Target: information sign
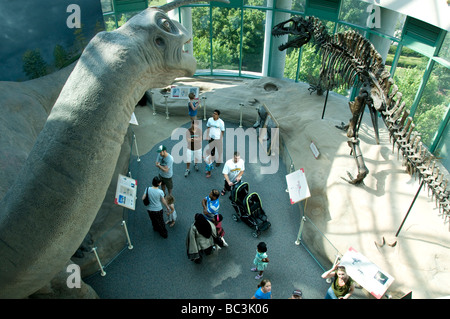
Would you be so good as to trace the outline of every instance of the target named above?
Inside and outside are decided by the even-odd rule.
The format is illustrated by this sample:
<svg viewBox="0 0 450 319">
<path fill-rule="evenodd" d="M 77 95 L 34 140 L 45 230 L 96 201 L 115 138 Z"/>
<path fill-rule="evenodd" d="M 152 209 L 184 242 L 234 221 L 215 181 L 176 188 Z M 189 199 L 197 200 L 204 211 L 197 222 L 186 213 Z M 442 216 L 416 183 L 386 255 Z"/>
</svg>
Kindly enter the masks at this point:
<svg viewBox="0 0 450 319">
<path fill-rule="evenodd" d="M 136 180 L 123 175 L 119 174 L 118 179 L 115 197 L 115 204 L 125 207 L 132 210 L 135 210 L 136 195 L 137 187 L 137 182 Z"/>
</svg>

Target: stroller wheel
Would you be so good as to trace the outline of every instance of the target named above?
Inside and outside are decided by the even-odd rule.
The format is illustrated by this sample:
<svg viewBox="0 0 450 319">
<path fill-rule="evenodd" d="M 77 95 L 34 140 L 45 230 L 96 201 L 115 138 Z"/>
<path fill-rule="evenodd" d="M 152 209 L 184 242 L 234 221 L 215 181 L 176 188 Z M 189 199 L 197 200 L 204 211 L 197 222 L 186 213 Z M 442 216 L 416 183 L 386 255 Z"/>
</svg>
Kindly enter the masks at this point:
<svg viewBox="0 0 450 319">
<path fill-rule="evenodd" d="M 233 213 L 232 218 L 235 222 L 238 222 L 239 220 L 238 216 L 235 214 L 234 215 Z"/>
<path fill-rule="evenodd" d="M 259 236 L 260 232 L 261 231 L 256 230 L 252 232 L 252 236 L 255 238 L 257 238 Z"/>
</svg>

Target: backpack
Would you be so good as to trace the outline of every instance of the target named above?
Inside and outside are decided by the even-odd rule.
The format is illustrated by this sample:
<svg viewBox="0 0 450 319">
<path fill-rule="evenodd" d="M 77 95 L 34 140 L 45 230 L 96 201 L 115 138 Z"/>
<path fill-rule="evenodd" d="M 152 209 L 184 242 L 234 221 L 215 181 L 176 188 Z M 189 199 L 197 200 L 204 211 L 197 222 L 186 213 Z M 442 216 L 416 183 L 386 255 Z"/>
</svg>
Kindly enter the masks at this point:
<svg viewBox="0 0 450 319">
<path fill-rule="evenodd" d="M 143 200 L 144 205 L 147 206 L 149 205 L 150 201 L 149 202 L 148 191 L 148 187 L 146 190 L 146 195 Z"/>
</svg>

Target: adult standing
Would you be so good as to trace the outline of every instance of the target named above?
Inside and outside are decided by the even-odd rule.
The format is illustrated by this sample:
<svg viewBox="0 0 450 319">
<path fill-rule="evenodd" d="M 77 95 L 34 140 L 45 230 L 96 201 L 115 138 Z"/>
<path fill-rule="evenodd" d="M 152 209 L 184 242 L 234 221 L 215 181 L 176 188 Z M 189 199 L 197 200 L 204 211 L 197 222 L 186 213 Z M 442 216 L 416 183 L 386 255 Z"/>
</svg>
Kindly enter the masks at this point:
<svg viewBox="0 0 450 319">
<path fill-rule="evenodd" d="M 199 102 L 194 101 L 195 97 L 195 94 L 192 92 L 188 94 L 189 99 L 188 106 L 188 113 L 191 119 L 191 121 L 195 121 L 197 119 L 197 115 L 199 104 Z"/>
<path fill-rule="evenodd" d="M 196 171 L 200 170 L 199 169 L 197 164 L 202 162 L 202 132 L 199 126 L 199 121 L 195 120 L 191 122 L 190 128 L 186 131 L 186 135 L 185 135 L 187 143 L 186 156 L 185 161 L 186 159 L 186 166 L 185 177 L 189 176 L 190 170 L 190 165 L 193 160 L 194 162 L 194 166 Z"/>
<path fill-rule="evenodd" d="M 157 176 L 155 176 L 152 181 L 152 186 L 147 188 L 143 195 L 142 200 L 148 195 L 149 203 L 147 206 L 147 211 L 149 215 L 154 230 L 159 232 L 163 238 L 167 238 L 168 236 L 163 216 L 163 205 L 170 211 L 169 207 L 167 203 L 164 198 L 164 193 L 159 187 L 161 184 L 161 179 Z"/>
<path fill-rule="evenodd" d="M 189 229 L 188 234 L 186 239 L 186 243 L 187 255 L 190 260 L 196 263 L 201 263 L 202 259 L 202 254 L 209 255 L 212 253 L 214 245 L 214 241 L 217 236 L 217 231 L 215 225 L 210 221 L 203 217 L 202 214 L 195 214 L 195 220 Z"/>
<path fill-rule="evenodd" d="M 215 158 L 216 162 L 216 166 L 220 166 L 223 160 L 222 157 L 223 137 L 225 130 L 225 126 L 224 122 L 220 117 L 220 111 L 216 109 L 213 113 L 213 116 L 209 118 L 206 125 L 207 127 L 206 135 L 209 140 L 208 145 L 209 145 L 209 149 L 211 156 Z M 217 150 L 217 157 L 216 155 Z"/>
<path fill-rule="evenodd" d="M 348 275 L 344 266 L 340 266 L 337 262 L 331 269 L 327 271 L 322 274 L 322 278 L 326 279 L 331 277 L 333 280 L 330 287 L 327 292 L 325 299 L 347 299 L 353 294 L 355 286 L 352 278 Z"/>
<path fill-rule="evenodd" d="M 224 184 L 224 188 L 221 193 L 223 197 L 226 193 L 226 192 L 231 190 L 232 185 L 240 181 L 245 170 L 245 165 L 244 161 L 240 157 L 240 152 L 235 151 L 232 159 L 230 159 L 226 162 L 222 171 L 225 180 Z"/>
<path fill-rule="evenodd" d="M 165 197 L 165 191 L 167 186 L 169 196 L 172 195 L 173 183 L 172 179 L 173 173 L 173 157 L 168 152 L 164 145 L 160 145 L 157 150 L 158 155 L 156 161 L 156 166 L 159 170 L 159 176 L 162 182 L 161 185 L 162 190 Z"/>
</svg>

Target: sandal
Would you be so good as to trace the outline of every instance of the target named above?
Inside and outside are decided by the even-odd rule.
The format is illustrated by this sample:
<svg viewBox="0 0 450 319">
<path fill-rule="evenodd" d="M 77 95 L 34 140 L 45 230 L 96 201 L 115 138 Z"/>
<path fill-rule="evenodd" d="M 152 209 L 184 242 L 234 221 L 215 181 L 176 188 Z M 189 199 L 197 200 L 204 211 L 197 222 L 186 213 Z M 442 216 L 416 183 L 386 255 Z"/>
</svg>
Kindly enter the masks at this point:
<svg viewBox="0 0 450 319">
<path fill-rule="evenodd" d="M 224 190 L 223 191 L 222 189 L 221 194 L 223 197 L 226 193 L 226 191 Z"/>
</svg>

